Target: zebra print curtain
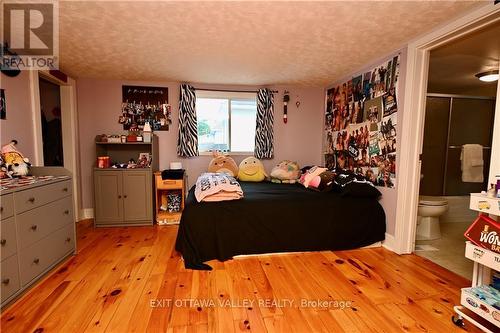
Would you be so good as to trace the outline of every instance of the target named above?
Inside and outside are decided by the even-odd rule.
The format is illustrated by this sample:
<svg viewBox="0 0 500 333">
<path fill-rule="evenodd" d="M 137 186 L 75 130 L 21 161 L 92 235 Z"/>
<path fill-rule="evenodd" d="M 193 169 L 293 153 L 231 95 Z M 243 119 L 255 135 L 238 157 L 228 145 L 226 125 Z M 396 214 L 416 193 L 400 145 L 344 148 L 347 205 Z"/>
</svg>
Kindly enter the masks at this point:
<svg viewBox="0 0 500 333">
<path fill-rule="evenodd" d="M 257 110 L 256 123 L 255 146 L 254 154 L 256 158 L 263 159 L 269 159 L 273 158 L 274 153 L 273 140 L 274 106 L 274 97 L 272 91 L 268 89 L 259 89 L 257 96 Z"/>
<path fill-rule="evenodd" d="M 196 114 L 195 103 L 196 99 L 194 87 L 187 84 L 181 84 L 180 89 L 179 114 L 179 127 L 178 131 L 177 154 L 180 157 L 193 157 L 199 155 L 198 146 L 197 119 Z"/>
</svg>

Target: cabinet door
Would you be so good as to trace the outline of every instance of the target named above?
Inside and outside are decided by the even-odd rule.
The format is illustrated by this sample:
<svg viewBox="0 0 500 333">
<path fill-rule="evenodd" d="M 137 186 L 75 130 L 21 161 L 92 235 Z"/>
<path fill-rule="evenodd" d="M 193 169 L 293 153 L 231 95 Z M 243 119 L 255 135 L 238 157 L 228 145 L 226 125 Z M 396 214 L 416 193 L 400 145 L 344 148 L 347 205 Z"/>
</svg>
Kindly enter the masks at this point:
<svg viewBox="0 0 500 333">
<path fill-rule="evenodd" d="M 123 221 L 122 175 L 123 171 L 94 171 L 95 197 L 95 216 L 97 224 L 111 224 Z"/>
<path fill-rule="evenodd" d="M 145 171 L 123 171 L 123 187 L 124 209 L 124 220 L 128 222 L 152 220 L 152 173 L 148 170 Z"/>
</svg>

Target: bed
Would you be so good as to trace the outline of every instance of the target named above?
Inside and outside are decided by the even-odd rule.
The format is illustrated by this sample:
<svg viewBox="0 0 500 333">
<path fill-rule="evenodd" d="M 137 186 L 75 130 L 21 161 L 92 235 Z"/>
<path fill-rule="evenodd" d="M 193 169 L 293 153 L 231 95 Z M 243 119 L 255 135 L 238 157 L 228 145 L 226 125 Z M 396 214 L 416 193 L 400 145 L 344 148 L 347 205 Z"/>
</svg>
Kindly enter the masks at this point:
<svg viewBox="0 0 500 333">
<path fill-rule="evenodd" d="M 176 243 L 176 250 L 182 254 L 187 269 L 212 269 L 204 262 L 214 259 L 225 261 L 237 255 L 271 253 L 353 249 L 369 245 L 385 239 L 385 212 L 376 198 L 344 196 L 334 192 L 322 193 L 312 191 L 298 184 L 279 184 L 267 182 L 258 183 L 240 182 L 245 197 L 240 200 L 217 202 L 197 202 L 194 196 L 194 187 L 190 189 L 180 223 Z"/>
</svg>

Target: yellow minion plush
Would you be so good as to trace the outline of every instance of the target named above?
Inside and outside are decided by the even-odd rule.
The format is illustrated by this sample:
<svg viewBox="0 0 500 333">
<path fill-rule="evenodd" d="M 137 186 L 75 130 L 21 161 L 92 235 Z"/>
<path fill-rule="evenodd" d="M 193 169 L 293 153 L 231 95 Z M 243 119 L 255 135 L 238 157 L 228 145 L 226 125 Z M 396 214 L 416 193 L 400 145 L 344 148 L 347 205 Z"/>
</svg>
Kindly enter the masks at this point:
<svg viewBox="0 0 500 333">
<path fill-rule="evenodd" d="M 241 161 L 239 165 L 238 179 L 242 181 L 255 182 L 260 182 L 266 179 L 268 176 L 265 171 L 264 167 L 261 161 L 254 157 L 248 157 Z"/>
</svg>

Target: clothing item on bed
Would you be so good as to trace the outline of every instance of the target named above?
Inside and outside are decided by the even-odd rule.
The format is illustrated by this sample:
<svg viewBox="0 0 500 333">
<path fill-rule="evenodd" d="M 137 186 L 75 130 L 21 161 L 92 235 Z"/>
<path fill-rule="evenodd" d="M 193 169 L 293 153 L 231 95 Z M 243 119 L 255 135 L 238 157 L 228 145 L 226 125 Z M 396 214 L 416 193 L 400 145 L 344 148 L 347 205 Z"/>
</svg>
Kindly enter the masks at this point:
<svg viewBox="0 0 500 333">
<path fill-rule="evenodd" d="M 198 202 L 205 201 L 221 201 L 242 199 L 243 195 L 243 192 L 240 185 L 235 178 L 224 173 L 204 173 L 197 179 L 195 191 L 195 197 Z"/>
</svg>

